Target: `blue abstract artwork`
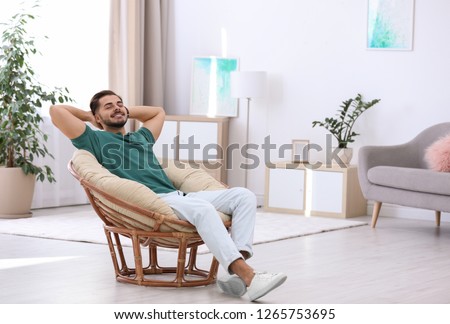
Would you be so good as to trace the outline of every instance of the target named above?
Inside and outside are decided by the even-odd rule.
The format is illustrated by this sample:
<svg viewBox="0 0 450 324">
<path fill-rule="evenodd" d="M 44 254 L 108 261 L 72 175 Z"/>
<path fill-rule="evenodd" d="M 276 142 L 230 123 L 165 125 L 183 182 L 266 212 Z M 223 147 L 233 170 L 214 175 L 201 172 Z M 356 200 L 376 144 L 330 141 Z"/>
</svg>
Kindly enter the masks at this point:
<svg viewBox="0 0 450 324">
<path fill-rule="evenodd" d="M 368 13 L 367 36 L 367 47 L 371 49 L 412 50 L 413 38 L 414 12 L 414 0 L 368 0 Z"/>
<path fill-rule="evenodd" d="M 191 89 L 191 96 L 190 113 L 194 115 L 206 115 L 211 117 L 218 116 L 237 116 L 237 109 L 238 103 L 237 99 L 231 97 L 230 86 L 230 73 L 238 69 L 238 59 L 234 58 L 204 57 L 194 58 L 193 65 Z"/>
</svg>

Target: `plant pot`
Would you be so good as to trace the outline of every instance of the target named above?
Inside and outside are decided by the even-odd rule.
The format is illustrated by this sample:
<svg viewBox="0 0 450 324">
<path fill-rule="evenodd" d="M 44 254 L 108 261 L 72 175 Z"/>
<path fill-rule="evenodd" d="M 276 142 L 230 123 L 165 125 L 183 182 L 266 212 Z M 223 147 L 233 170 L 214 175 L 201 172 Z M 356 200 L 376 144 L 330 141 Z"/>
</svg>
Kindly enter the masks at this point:
<svg viewBox="0 0 450 324">
<path fill-rule="evenodd" d="M 335 148 L 337 155 L 345 165 L 350 165 L 352 157 L 353 157 L 353 149 L 351 148 Z M 335 163 L 337 163 L 337 161 L 332 161 Z"/>
<path fill-rule="evenodd" d="M 32 213 L 30 212 L 36 179 L 35 175 L 30 174 L 25 175 L 21 168 L 10 168 L 0 167 L 0 218 L 20 218 L 31 217 Z"/>
</svg>

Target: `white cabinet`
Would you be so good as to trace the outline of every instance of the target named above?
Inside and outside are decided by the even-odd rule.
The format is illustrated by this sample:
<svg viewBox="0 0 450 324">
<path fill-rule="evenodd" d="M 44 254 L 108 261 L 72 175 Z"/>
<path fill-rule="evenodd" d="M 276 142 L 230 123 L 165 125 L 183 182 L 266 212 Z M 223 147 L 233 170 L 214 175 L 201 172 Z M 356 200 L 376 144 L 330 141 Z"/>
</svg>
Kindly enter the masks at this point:
<svg viewBox="0 0 450 324">
<path fill-rule="evenodd" d="M 291 169 L 276 169 L 269 169 L 269 174 L 270 182 L 268 183 L 270 195 L 268 197 L 268 205 L 273 208 L 282 208 L 288 210 L 304 210 L 304 200 L 305 178 L 305 170 Z M 281 191 L 280 188 L 284 188 Z"/>
<path fill-rule="evenodd" d="M 156 156 L 160 158 L 163 157 L 173 160 L 176 159 L 177 153 L 177 143 L 178 123 L 175 121 L 168 121 L 166 120 L 164 124 L 160 135 L 153 147 L 153 150 Z"/>
<path fill-rule="evenodd" d="M 180 122 L 179 127 L 179 159 L 184 160 L 207 161 L 212 159 L 215 160 L 222 158 L 219 156 L 218 129 L 219 124 L 212 122 L 198 122 L 193 121 L 189 122 Z"/>
<path fill-rule="evenodd" d="M 226 183 L 226 176 L 227 172 L 226 161 L 226 152 L 228 144 L 228 127 L 229 117 L 224 117 L 208 118 L 210 117 L 189 115 L 185 116 L 179 115 L 167 115 L 161 134 L 153 148 L 155 153 L 158 158 L 166 158 L 189 162 L 192 167 L 201 167 L 218 180 Z"/>
<path fill-rule="evenodd" d="M 266 169 L 266 183 L 264 208 L 268 211 L 285 212 L 302 214 L 314 216 L 325 216 L 343 218 L 361 216 L 367 214 L 367 206 L 359 185 L 357 170 L 356 166 L 350 166 L 343 168 L 337 165 L 329 166 L 324 165 L 315 169 L 311 165 L 305 164 L 285 162 L 280 162 Z"/>
<path fill-rule="evenodd" d="M 343 209 L 344 185 L 344 172 L 333 172 L 312 170 L 311 172 L 309 193 L 311 202 L 311 211 L 319 211 L 329 213 L 340 213 Z"/>
</svg>

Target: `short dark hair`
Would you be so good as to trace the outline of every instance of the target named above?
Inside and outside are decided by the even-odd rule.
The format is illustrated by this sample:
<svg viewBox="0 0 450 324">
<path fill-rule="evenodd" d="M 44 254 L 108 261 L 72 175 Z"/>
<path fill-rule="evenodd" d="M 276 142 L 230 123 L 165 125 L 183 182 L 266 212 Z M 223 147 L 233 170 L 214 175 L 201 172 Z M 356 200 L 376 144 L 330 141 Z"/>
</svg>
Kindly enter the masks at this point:
<svg viewBox="0 0 450 324">
<path fill-rule="evenodd" d="M 114 92 L 110 90 L 102 90 L 94 95 L 91 99 L 90 104 L 90 108 L 92 112 L 92 113 L 94 116 L 99 105 L 99 100 L 103 97 L 109 95 L 115 95 L 120 98 L 121 101 L 122 99 L 122 98 Z"/>
</svg>

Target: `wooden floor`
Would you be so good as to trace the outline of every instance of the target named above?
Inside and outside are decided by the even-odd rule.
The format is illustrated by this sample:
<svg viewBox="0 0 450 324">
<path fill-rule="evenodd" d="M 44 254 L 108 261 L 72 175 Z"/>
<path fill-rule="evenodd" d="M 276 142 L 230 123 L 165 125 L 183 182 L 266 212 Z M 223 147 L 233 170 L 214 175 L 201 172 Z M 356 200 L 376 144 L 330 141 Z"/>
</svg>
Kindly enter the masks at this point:
<svg viewBox="0 0 450 324">
<path fill-rule="evenodd" d="M 430 213 L 430 221 L 423 221 L 380 217 L 376 230 L 365 226 L 291 239 L 255 246 L 255 256 L 248 262 L 257 270 L 282 271 L 289 275 L 286 283 L 261 299 L 259 303 L 295 304 L 398 303 L 450 303 L 450 223 L 444 222 L 437 229 Z M 135 286 L 116 282 L 107 246 L 103 245 L 6 235 L 0 235 L 0 303 L 90 303 L 135 303 L 160 304 L 172 303 L 207 304 L 248 303 L 246 297 L 234 298 L 221 294 L 215 285 L 193 288 L 156 288 Z M 176 253 L 163 251 L 162 263 L 171 261 Z M 209 262 L 210 254 L 200 256 L 201 265 Z M 354 219 L 368 221 L 368 217 Z M 225 272 L 220 269 L 219 276 Z"/>
</svg>

